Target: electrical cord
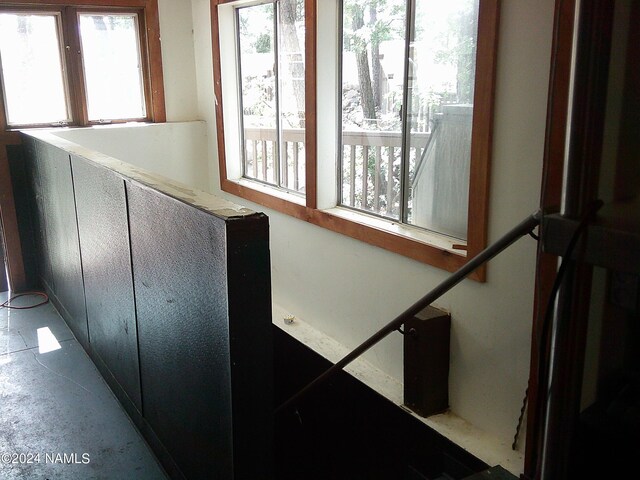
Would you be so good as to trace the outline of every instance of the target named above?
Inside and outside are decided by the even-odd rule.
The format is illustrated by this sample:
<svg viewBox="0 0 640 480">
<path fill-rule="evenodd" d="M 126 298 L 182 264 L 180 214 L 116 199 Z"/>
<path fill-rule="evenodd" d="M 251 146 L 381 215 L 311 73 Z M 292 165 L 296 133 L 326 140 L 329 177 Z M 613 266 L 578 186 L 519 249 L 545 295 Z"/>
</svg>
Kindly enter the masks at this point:
<svg viewBox="0 0 640 480">
<path fill-rule="evenodd" d="M 512 445 L 511 447 L 514 452 L 517 448 L 517 444 L 519 437 L 522 424 L 526 410 L 526 408 L 528 401 L 528 392 L 529 388 L 527 386 L 524 396 L 520 413 Z"/>
<path fill-rule="evenodd" d="M 552 287 L 545 312 L 539 340 L 539 359 L 542 360 L 546 341 L 551 323 L 555 300 L 565 275 L 567 268 L 571 262 L 570 258 L 579 240 L 586 229 L 592 217 L 604 204 L 601 200 L 596 200 L 586 211 L 571 238 L 562 257 L 562 261 L 557 273 L 554 283 Z M 543 362 L 539 362 L 539 367 L 542 366 Z M 538 373 L 542 373 L 541 367 Z"/>
<path fill-rule="evenodd" d="M 529 386 L 526 387 L 519 416 L 513 440 L 511 448 L 514 452 L 517 448 L 517 444 L 525 415 L 528 402 L 528 396 Z M 541 241 L 539 235 L 532 231 L 528 235 L 537 242 Z"/>
<path fill-rule="evenodd" d="M 572 235 L 562 256 L 562 261 L 557 273 L 550 293 L 541 328 L 541 332 L 538 341 L 538 377 L 539 385 L 542 384 L 541 380 L 546 370 L 546 363 L 543 356 L 547 341 L 549 327 L 550 327 L 554 304 L 559 290 L 570 262 L 570 258 L 578 242 L 593 216 L 604 204 L 602 200 L 596 200 L 588 207 Z M 528 393 L 529 387 L 527 387 L 524 398 L 516 431 L 512 445 L 512 450 L 516 450 L 518 439 L 528 400 Z"/>
<path fill-rule="evenodd" d="M 37 291 L 26 291 L 13 296 L 0 305 L 0 308 L 14 309 L 19 310 L 24 310 L 34 308 L 45 304 L 49 302 L 49 298 L 47 294 L 43 292 Z M 38 303 L 32 305 L 22 306 L 12 306 L 11 302 L 21 297 L 27 296 L 28 295 L 33 295 L 41 297 L 43 300 Z"/>
</svg>

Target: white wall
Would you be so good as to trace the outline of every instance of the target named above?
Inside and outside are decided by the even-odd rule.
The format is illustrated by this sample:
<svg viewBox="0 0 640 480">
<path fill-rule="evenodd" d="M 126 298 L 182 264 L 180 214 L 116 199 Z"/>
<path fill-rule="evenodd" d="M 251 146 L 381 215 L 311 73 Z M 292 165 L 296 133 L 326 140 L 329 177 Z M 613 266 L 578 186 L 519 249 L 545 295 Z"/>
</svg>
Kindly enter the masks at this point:
<svg viewBox="0 0 640 480">
<path fill-rule="evenodd" d="M 208 191 L 208 171 L 207 125 L 202 121 L 187 122 L 144 125 L 127 124 L 77 129 L 56 130 L 52 133 L 65 139 L 150 171 L 178 181 L 195 188 Z"/>
<path fill-rule="evenodd" d="M 193 32 L 190 0 L 159 0 L 158 4 L 165 92 L 166 115 L 168 121 L 178 121 L 199 119 L 198 114 L 196 87 L 195 62 L 193 44 Z"/>
<path fill-rule="evenodd" d="M 208 0 L 192 0 L 199 115 L 207 120 L 209 132 L 211 189 L 232 200 L 269 214 L 271 226 L 273 301 L 348 346 L 356 345 L 446 277 L 445 272 L 289 217 L 219 191 L 212 74 L 211 48 Z M 486 284 L 466 281 L 438 302 L 439 306 L 451 310 L 453 319 L 450 397 L 452 410 L 475 425 L 510 442 L 514 432 L 528 378 L 535 260 L 535 243 L 527 236 L 490 264 Z M 489 237 L 494 240 L 537 207 L 539 198 L 553 15 L 553 0 L 542 0 L 533 2 L 502 1 L 491 194 Z M 370 361 L 396 378 L 402 378 L 402 352 L 400 335 L 393 335 L 366 355 Z"/>
</svg>

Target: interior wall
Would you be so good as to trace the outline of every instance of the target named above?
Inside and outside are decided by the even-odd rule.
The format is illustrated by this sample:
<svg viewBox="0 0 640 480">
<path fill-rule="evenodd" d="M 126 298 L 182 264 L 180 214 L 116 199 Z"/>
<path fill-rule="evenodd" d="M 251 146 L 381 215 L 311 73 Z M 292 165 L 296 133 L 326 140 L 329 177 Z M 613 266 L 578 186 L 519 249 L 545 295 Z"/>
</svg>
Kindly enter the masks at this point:
<svg viewBox="0 0 640 480">
<path fill-rule="evenodd" d="M 181 121 L 198 119 L 197 110 L 195 63 L 193 44 L 193 32 L 191 16 L 191 0 L 158 0 L 159 20 L 160 25 L 166 112 L 168 121 Z"/>
<path fill-rule="evenodd" d="M 117 125 L 79 129 L 57 130 L 53 133 L 58 136 L 139 167 L 146 169 L 204 191 L 210 190 L 208 181 L 209 167 L 207 140 L 207 127 L 204 122 L 196 121 L 137 126 L 133 125 Z"/>
<path fill-rule="evenodd" d="M 273 295 L 274 302 L 344 344 L 353 347 L 445 278 L 445 272 L 220 192 L 219 186 L 212 72 L 209 0 L 192 0 L 199 115 L 208 122 L 211 189 L 218 194 L 266 213 L 270 217 Z M 507 442 L 513 437 L 528 377 L 536 244 L 531 238 L 524 238 L 489 265 L 487 283 L 466 281 L 440 300 L 437 305 L 452 312 L 450 394 L 451 409 L 458 415 Z M 553 0 L 534 2 L 501 2 L 500 39 L 490 202 L 489 239 L 494 240 L 538 206 L 544 139 L 547 93 L 554 5 Z M 394 377 L 402 380 L 402 343 L 399 335 L 393 335 L 365 355 L 371 362 Z"/>
</svg>

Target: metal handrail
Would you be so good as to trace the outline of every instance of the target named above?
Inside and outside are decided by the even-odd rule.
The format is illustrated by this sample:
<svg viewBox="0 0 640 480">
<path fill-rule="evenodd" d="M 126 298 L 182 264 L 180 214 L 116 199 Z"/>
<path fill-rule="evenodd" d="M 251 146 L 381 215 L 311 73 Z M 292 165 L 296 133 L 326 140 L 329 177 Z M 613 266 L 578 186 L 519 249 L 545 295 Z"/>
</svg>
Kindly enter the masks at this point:
<svg viewBox="0 0 640 480">
<path fill-rule="evenodd" d="M 542 211 L 537 211 L 529 216 L 494 243 L 486 248 L 406 310 L 370 337 L 335 364 L 275 409 L 276 414 L 281 412 L 294 404 L 310 391 L 326 381 L 373 346 L 400 327 L 408 320 L 435 301 L 459 283 L 468 275 L 503 251 L 521 237 L 530 233 L 538 226 L 542 218 Z"/>
</svg>

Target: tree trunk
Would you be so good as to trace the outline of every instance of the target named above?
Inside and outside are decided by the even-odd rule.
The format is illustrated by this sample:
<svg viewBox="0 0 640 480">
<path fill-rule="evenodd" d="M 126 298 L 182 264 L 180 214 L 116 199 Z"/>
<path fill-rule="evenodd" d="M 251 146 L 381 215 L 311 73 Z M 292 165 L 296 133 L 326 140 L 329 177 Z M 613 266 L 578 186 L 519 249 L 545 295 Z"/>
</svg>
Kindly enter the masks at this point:
<svg viewBox="0 0 640 480">
<path fill-rule="evenodd" d="M 380 111 L 382 98 L 381 83 L 381 67 L 379 53 L 379 39 L 374 35 L 371 40 L 372 64 L 373 88 L 374 105 L 377 111 Z M 369 25 L 372 30 L 374 29 L 377 21 L 377 5 L 374 3 L 370 5 L 370 18 Z"/>
<path fill-rule="evenodd" d="M 287 64 L 289 73 L 291 77 L 293 90 L 295 97 L 297 109 L 297 115 L 295 119 L 290 119 L 293 127 L 303 128 L 305 116 L 305 78 L 304 55 L 301 50 L 295 24 L 297 13 L 297 0 L 281 0 L 280 5 L 280 34 L 279 56 Z"/>
<path fill-rule="evenodd" d="M 355 51 L 361 100 L 364 118 L 364 126 L 375 123 L 376 117 L 376 113 L 372 85 L 369 64 L 368 54 L 366 42 L 360 40 L 355 43 Z M 352 24 L 354 33 L 364 26 L 364 8 L 358 5 L 354 5 L 353 10 L 353 17 Z"/>
</svg>

